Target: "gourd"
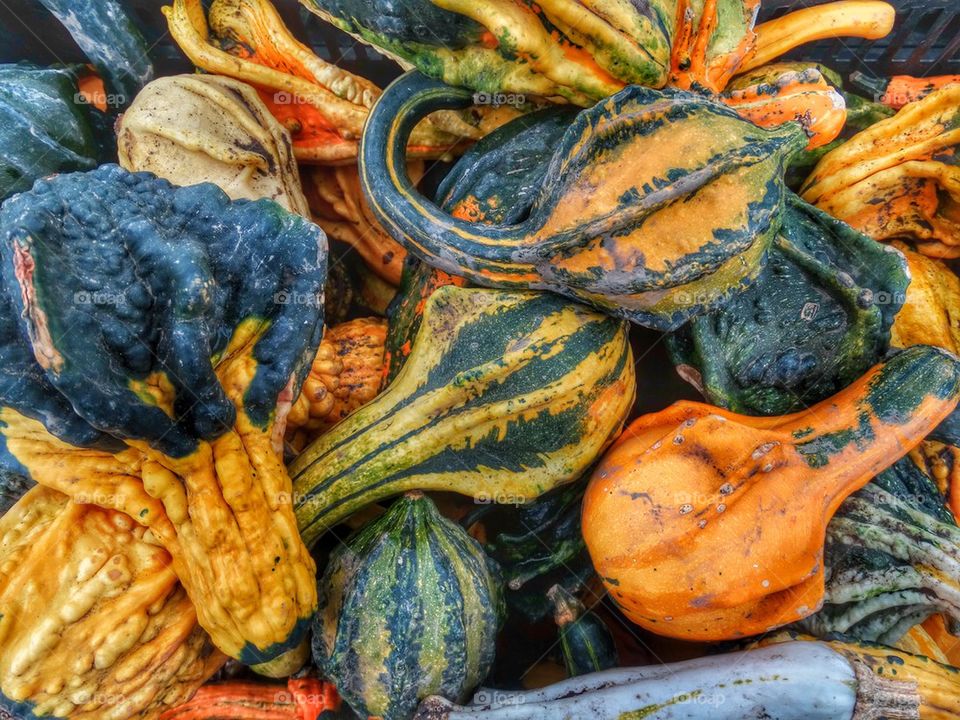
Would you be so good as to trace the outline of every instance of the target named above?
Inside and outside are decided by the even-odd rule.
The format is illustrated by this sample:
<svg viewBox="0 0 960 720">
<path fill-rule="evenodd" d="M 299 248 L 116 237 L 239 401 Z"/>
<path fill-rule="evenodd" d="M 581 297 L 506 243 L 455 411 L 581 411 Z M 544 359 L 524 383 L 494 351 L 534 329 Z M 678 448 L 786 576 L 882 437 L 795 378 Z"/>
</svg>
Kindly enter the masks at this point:
<svg viewBox="0 0 960 720">
<path fill-rule="evenodd" d="M 313 219 L 331 239 L 340 241 L 352 246 L 369 268 L 385 281 L 395 286 L 400 284 L 403 265 L 407 251 L 385 231 L 373 215 L 362 193 L 357 167 L 352 166 L 313 166 L 304 169 L 304 187 Z M 424 168 L 422 161 L 413 161 L 407 168 L 415 182 L 422 176 Z"/>
<path fill-rule="evenodd" d="M 384 347 L 387 324 L 380 318 L 360 318 L 331 327 L 326 331 L 310 370 L 287 419 L 287 439 L 298 451 L 354 411 L 374 399 L 379 392 L 384 375 Z"/>
<path fill-rule="evenodd" d="M 358 531 L 333 553 L 319 586 L 320 603 L 313 633 L 313 657 L 322 673 L 333 681 L 344 700 L 360 715 L 395 720 L 409 718 L 421 700 L 432 693 L 462 701 L 483 680 L 492 663 L 499 620 L 500 592 L 498 581 L 479 545 L 454 523 L 440 515 L 431 499 L 414 491 L 396 500 L 386 514 Z"/>
<path fill-rule="evenodd" d="M 938 612 L 949 618 L 955 627 L 960 618 L 960 532 L 933 479 L 911 457 L 900 460 L 842 503 L 827 528 L 824 556 L 826 567 L 826 589 L 823 609 L 803 621 L 801 627 L 815 635 L 838 633 L 858 639 L 893 645 L 912 627 Z"/>
<path fill-rule="evenodd" d="M 907 266 L 901 254 L 883 246 L 790 194 L 784 209 L 782 227 L 770 250 L 768 260 L 756 282 L 721 308 L 694 319 L 666 340 L 680 375 L 693 383 L 709 402 L 739 413 L 765 415 L 783 414 L 802 409 L 843 389 L 881 359 L 889 349 L 891 330 L 908 290 Z M 931 339 L 932 329 L 923 336 Z"/>
<path fill-rule="evenodd" d="M 687 88 L 698 86 L 719 93 L 732 76 L 765 64 L 798 45 L 824 37 L 855 36 L 881 38 L 892 29 L 894 8 L 882 2 L 835 2 L 793 13 L 754 28 L 759 0 L 719 0 L 715 2 L 667 2 L 659 0 L 639 6 L 628 3 L 575 3 L 562 0 L 517 3 L 509 6 L 490 0 L 421 0 L 380 3 L 376 8 L 356 0 L 301 0 L 309 10 L 408 67 L 413 66 L 436 80 L 475 91 L 540 96 L 586 106 L 633 83 L 658 88 L 668 83 Z"/>
<path fill-rule="evenodd" d="M 810 138 L 806 149 L 811 150 L 828 144 L 839 136 L 847 119 L 846 100 L 817 67 L 793 63 L 772 63 L 738 76 L 729 83 L 721 96 L 723 102 L 737 111 L 740 116 L 751 120 L 760 126 L 769 127 L 792 121 L 800 122 Z"/>
<path fill-rule="evenodd" d="M 405 173 L 405 148 L 410 127 L 427 112 L 442 107 L 463 107 L 472 96 L 466 91 L 449 88 L 413 72 L 396 81 L 380 99 L 367 124 L 361 147 L 361 179 L 371 208 L 386 230 L 412 253 L 437 268 L 483 286 L 551 290 L 637 322 L 665 330 L 720 303 L 754 277 L 777 230 L 783 194 L 782 171 L 789 157 L 807 143 L 805 134 L 794 124 L 763 130 L 700 95 L 673 90 L 661 92 L 634 85 L 575 117 L 555 146 L 542 186 L 525 219 L 501 224 L 475 224 L 445 213 L 416 192 Z"/>
<path fill-rule="evenodd" d="M 683 401 L 634 421 L 596 467 L 584 498 L 583 534 L 594 565 L 614 601 L 634 623 L 666 636 L 709 641 L 754 635 L 806 617 L 819 608 L 824 596 L 823 544 L 826 526 L 843 500 L 921 441 L 955 407 L 960 396 L 960 363 L 951 355 L 930 346 L 914 346 L 879 364 L 837 395 L 796 414 L 777 417 L 747 417 L 705 404 Z"/>
<path fill-rule="evenodd" d="M 163 713 L 160 720 L 327 720 L 337 716 L 341 703 L 334 687 L 327 681 L 307 677 L 299 679 L 288 679 L 285 685 L 270 685 L 259 683 L 236 681 L 202 686 L 189 701 Z"/>
<path fill-rule="evenodd" d="M 0 712 L 16 718 L 68 717 L 84 720 L 124 720 L 130 717 L 155 718 L 161 710 L 185 700 L 224 663 L 226 657 L 217 651 L 198 624 L 195 609 L 172 571 L 170 554 L 146 537 L 146 528 L 122 513 L 72 501 L 64 494 L 36 485 L 0 521 Z"/>
<path fill-rule="evenodd" d="M 376 399 L 360 408 L 304 450 L 290 465 L 298 524 L 303 538 L 309 545 L 338 522 L 372 502 L 413 489 L 450 491 L 474 497 L 509 498 L 508 502 L 523 502 L 579 477 L 619 432 L 633 402 L 635 378 L 626 324 L 549 294 L 494 291 L 447 286 L 438 288 L 426 302 L 422 324 L 401 373 Z"/>
<path fill-rule="evenodd" d="M 320 341 L 326 245 L 317 227 L 269 201 L 231 201 L 210 183 L 177 189 L 164 180 L 107 165 L 87 173 L 56 176 L 7 201 L 0 212 L 0 252 L 3 304 L 0 340 L 8 382 L 0 383 L 0 420 L 7 456 L 35 481 L 82 501 L 123 512 L 145 527 L 170 555 L 173 569 L 196 606 L 200 624 L 222 651 L 249 664 L 269 661 L 300 645 L 315 606 L 314 565 L 298 534 L 290 502 L 291 484 L 281 459 L 282 411 L 296 392 Z"/>
<path fill-rule="evenodd" d="M 948 684 L 957 682 L 958 670 L 890 649 L 886 659 L 870 648 L 829 642 L 794 641 L 674 663 L 617 669 L 583 675 L 534 691 L 496 694 L 504 698 L 499 704 L 456 706 L 440 698 L 429 698 L 421 705 L 415 720 L 563 720 L 575 718 L 666 720 L 679 717 L 729 720 L 758 717 L 774 720 L 850 720 L 863 717 L 918 717 L 928 698 L 944 703 L 939 706 L 948 712 L 958 707 L 957 691 Z M 907 673 L 921 681 L 919 685 L 906 680 Z"/>
<path fill-rule="evenodd" d="M 914 244 L 919 252 L 933 257 L 952 258 L 960 255 L 960 222 L 957 209 L 960 202 L 960 170 L 951 159 L 960 138 L 960 84 L 948 85 L 918 101 L 907 105 L 891 118 L 875 123 L 823 157 L 800 191 L 804 199 L 877 240 L 904 239 Z"/>
<path fill-rule="evenodd" d="M 192 62 L 207 72 L 231 77 L 253 85 L 272 114 L 291 132 L 295 157 L 302 162 L 351 165 L 356 160 L 359 139 L 369 111 L 381 90 L 368 80 L 322 60 L 291 35 L 270 0 L 215 0 L 210 6 L 208 18 L 201 0 L 175 0 L 164 9 L 171 35 Z M 513 108 L 484 107 L 467 114 L 447 114 L 425 122 L 413 132 L 411 154 L 420 157 L 441 157 L 452 151 L 466 140 L 478 139 L 495 127 L 518 114 Z"/>
<path fill-rule="evenodd" d="M 207 75 L 179 75 L 160 78 L 147 85 L 136 97 L 130 107 L 122 116 L 117 127 L 119 162 L 126 170 L 150 172 L 181 186 L 211 181 L 233 199 L 271 199 L 287 210 L 309 217 L 309 209 L 300 184 L 299 175 L 287 132 L 273 117 L 251 87 L 229 78 Z"/>
<path fill-rule="evenodd" d="M 950 75 L 915 77 L 907 75 L 898 75 L 887 78 L 876 78 L 858 72 L 851 75 L 851 81 L 869 94 L 879 99 L 880 103 L 894 110 L 898 110 L 908 104 L 922 99 L 928 95 L 948 85 L 960 83 L 960 75 Z"/>
<path fill-rule="evenodd" d="M 910 250 L 900 243 L 893 242 L 906 258 L 910 276 L 910 282 L 906 290 L 905 299 L 891 329 L 891 345 L 895 347 L 907 347 L 917 344 L 936 345 L 956 354 L 960 352 L 960 278 L 943 262 Z"/>
<path fill-rule="evenodd" d="M 474 536 L 482 538 L 483 551 L 498 564 L 504 583 L 504 598 L 509 620 L 523 626 L 533 625 L 555 612 L 555 604 L 548 593 L 555 584 L 562 591 L 580 591 L 594 573 L 580 531 L 580 513 L 586 477 L 547 492 L 534 500 L 518 502 L 523 499 L 504 496 L 481 496 L 482 503 L 460 521 Z"/>
<path fill-rule="evenodd" d="M 933 433 L 928 439 L 916 447 L 910 454 L 911 459 L 928 477 L 932 478 L 955 520 L 960 521 L 960 482 L 957 477 L 960 472 L 960 449 L 954 445 L 936 441 Z M 955 419 L 956 411 L 950 416 Z"/>
<path fill-rule="evenodd" d="M 72 0 L 40 0 L 43 6 L 53 14 L 65 27 L 104 80 L 109 92 L 107 105 L 115 109 L 126 107 L 138 91 L 153 78 L 153 68 L 149 55 L 149 48 L 136 25 L 119 0 L 99 0 L 95 3 Z"/>
<path fill-rule="evenodd" d="M 618 665 L 617 653 L 613 638 L 603 621 L 560 585 L 555 585 L 547 592 L 554 607 L 554 619 L 557 625 L 561 650 L 567 673 L 571 677 L 609 669 Z"/>
<path fill-rule="evenodd" d="M 0 159 L 0 200 L 30 188 L 37 179 L 53 173 L 86 170 L 95 167 L 101 154 L 95 115 L 97 111 L 90 106 L 73 100 L 78 92 L 78 71 L 75 67 L 46 68 L 26 63 L 0 64 L 0 145 L 3 149 Z"/>
</svg>

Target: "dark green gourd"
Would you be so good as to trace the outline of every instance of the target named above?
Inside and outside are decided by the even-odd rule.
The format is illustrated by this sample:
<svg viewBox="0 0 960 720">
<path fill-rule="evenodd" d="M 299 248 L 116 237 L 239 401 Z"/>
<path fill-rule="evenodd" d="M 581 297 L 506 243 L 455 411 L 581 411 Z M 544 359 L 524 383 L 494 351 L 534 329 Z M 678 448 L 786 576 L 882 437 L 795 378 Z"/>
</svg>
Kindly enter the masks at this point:
<svg viewBox="0 0 960 720">
<path fill-rule="evenodd" d="M 462 177 L 445 185 L 444 205 L 474 173 L 486 176 L 450 215 L 418 193 L 407 175 L 405 157 L 410 131 L 419 120 L 434 110 L 463 108 L 472 103 L 472 94 L 410 72 L 391 85 L 378 101 L 366 125 L 361 148 L 361 177 L 367 199 L 384 228 L 408 250 L 433 266 L 485 287 L 550 290 L 644 325 L 666 330 L 718 305 L 752 281 L 779 226 L 779 213 L 785 191 L 782 175 L 789 158 L 806 144 L 806 135 L 792 122 L 775 129 L 760 129 L 726 107 L 695 93 L 631 86 L 573 117 L 558 139 L 541 121 L 524 120 L 521 129 L 510 128 L 489 143 L 489 152 L 469 155 L 454 172 Z M 518 173 L 507 185 L 536 190 L 533 202 L 501 192 L 489 173 L 498 167 L 503 178 Z M 526 143 L 532 143 L 530 169 L 511 167 L 513 156 Z M 478 223 L 493 203 L 505 204 L 502 221 Z M 553 147 L 544 173 L 540 152 Z"/>
<path fill-rule="evenodd" d="M 869 238 L 807 204 L 791 193 L 785 207 L 783 227 L 771 249 L 768 262 L 753 286 L 720 309 L 694 319 L 667 339 L 678 373 L 700 389 L 708 401 L 737 413 L 764 415 L 784 414 L 807 407 L 841 390 L 879 361 L 888 350 L 892 321 L 902 305 L 909 280 L 902 254 Z"/>
<path fill-rule="evenodd" d="M 935 613 L 942 613 L 955 627 L 960 621 L 960 531 L 933 478 L 909 456 L 902 459 L 844 502 L 828 526 L 825 545 L 826 591 L 824 608 L 801 623 L 804 629 L 815 634 L 840 633 L 861 640 L 892 644 L 913 626 Z"/>
<path fill-rule="evenodd" d="M 319 585 L 319 609 L 313 627 L 313 659 L 325 676 L 333 681 L 342 697 L 358 714 L 392 720 L 408 720 L 422 699 L 434 694 L 462 702 L 482 682 L 492 664 L 500 616 L 501 592 L 495 572 L 479 545 L 455 523 L 441 516 L 431 499 L 416 491 L 399 498 L 384 515 L 361 529 L 334 552 Z"/>
<path fill-rule="evenodd" d="M 588 610 L 579 600 L 560 585 L 555 585 L 547 593 L 554 607 L 554 619 L 557 625 L 561 651 L 568 676 L 573 677 L 612 668 L 618 666 L 618 657 L 613 637 L 603 621 L 592 610 Z"/>
</svg>

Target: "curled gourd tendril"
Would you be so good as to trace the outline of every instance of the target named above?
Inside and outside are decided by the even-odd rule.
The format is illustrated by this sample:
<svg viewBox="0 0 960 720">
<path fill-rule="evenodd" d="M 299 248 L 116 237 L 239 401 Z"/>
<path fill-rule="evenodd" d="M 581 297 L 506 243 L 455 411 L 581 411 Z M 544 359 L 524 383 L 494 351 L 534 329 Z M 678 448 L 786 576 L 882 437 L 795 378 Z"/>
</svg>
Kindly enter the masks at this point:
<svg viewBox="0 0 960 720">
<path fill-rule="evenodd" d="M 271 660 L 299 643 L 315 605 L 314 565 L 299 538 L 291 508 L 290 481 L 280 457 L 284 416 L 310 365 L 322 331 L 322 293 L 326 264 L 325 238 L 318 228 L 269 201 L 230 201 L 211 184 L 177 188 L 152 176 L 105 166 L 89 173 L 58 176 L 9 201 L 0 213 L 0 248 L 5 316 L 0 351 L 23 369 L 22 388 L 0 382 L 5 463 L 77 500 L 126 513 L 171 554 L 172 566 L 196 606 L 200 622 L 221 650 L 250 664 Z M 42 399 L 36 410 L 28 400 Z"/>
</svg>

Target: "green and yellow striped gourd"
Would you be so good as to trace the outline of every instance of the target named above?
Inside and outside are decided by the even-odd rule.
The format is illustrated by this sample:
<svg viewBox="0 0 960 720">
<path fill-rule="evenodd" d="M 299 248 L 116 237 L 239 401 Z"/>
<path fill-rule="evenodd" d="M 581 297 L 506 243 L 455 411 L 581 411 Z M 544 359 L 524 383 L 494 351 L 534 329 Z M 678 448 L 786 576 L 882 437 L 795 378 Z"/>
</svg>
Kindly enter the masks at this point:
<svg viewBox="0 0 960 720">
<path fill-rule="evenodd" d="M 500 585 L 479 544 L 455 523 L 441 516 L 431 499 L 416 491 L 397 500 L 385 515 L 364 527 L 336 550 L 318 587 L 320 603 L 313 634 L 313 658 L 325 676 L 333 681 L 341 695 L 358 714 L 389 720 L 409 720 L 420 701 L 431 694 L 462 701 L 484 679 L 493 661 L 501 604 Z"/>
<path fill-rule="evenodd" d="M 548 293 L 508 292 L 447 286 L 437 289 L 426 302 L 421 326 L 402 370 L 384 392 L 309 446 L 291 465 L 295 511 L 302 537 L 309 544 L 352 512 L 386 497 L 414 489 L 454 491 L 485 501 L 521 503 L 580 476 L 618 434 L 634 400 L 635 377 L 626 324 Z"/>
</svg>

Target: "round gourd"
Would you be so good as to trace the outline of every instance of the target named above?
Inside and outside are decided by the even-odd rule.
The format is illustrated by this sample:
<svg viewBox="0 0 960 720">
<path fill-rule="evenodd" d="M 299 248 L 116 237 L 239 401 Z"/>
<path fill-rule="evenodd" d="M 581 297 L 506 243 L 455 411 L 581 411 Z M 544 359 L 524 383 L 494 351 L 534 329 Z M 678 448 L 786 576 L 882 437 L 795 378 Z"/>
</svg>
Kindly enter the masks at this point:
<svg viewBox="0 0 960 720">
<path fill-rule="evenodd" d="M 415 491 L 397 500 L 385 515 L 360 530 L 334 553 L 318 586 L 320 605 L 314 624 L 313 657 L 323 674 L 334 682 L 341 696 L 360 714 L 391 720 L 407 720 L 423 698 L 434 694 L 461 701 L 484 679 L 493 661 L 500 606 L 500 587 L 480 546 L 457 525 L 441 516 L 432 500 Z"/>
</svg>

